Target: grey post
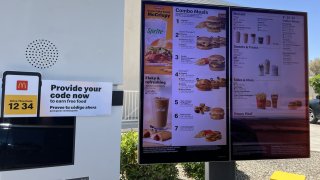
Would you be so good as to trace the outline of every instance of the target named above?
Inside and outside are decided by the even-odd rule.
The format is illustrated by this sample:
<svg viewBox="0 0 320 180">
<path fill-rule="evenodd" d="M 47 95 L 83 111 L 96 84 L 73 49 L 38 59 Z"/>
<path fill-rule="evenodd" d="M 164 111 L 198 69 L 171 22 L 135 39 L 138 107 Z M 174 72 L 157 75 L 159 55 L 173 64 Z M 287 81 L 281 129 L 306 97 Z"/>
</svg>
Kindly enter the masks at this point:
<svg viewBox="0 0 320 180">
<path fill-rule="evenodd" d="M 205 180 L 235 180 L 235 170 L 236 164 L 235 166 L 235 161 L 229 161 L 227 162 L 206 162 L 205 165 Z"/>
</svg>

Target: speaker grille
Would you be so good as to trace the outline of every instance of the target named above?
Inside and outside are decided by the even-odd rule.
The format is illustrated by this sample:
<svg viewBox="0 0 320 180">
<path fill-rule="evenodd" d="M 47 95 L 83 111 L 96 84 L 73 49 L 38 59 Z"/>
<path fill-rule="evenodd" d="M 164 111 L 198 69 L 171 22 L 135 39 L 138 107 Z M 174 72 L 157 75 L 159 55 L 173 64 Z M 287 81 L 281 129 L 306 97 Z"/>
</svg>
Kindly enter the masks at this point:
<svg viewBox="0 0 320 180">
<path fill-rule="evenodd" d="M 48 40 L 42 39 L 38 39 L 40 40 L 35 40 L 28 45 L 25 53 L 27 61 L 33 66 L 40 69 L 44 69 L 49 68 L 55 64 L 58 60 L 59 53 L 57 48 L 53 43 Z"/>
</svg>

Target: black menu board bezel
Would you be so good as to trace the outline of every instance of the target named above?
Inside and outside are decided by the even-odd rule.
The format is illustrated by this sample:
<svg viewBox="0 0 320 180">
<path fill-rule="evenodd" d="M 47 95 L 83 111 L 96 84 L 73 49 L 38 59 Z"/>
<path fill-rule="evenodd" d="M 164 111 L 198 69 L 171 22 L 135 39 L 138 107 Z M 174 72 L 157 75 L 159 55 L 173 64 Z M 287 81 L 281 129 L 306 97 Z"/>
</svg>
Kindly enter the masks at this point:
<svg viewBox="0 0 320 180">
<path fill-rule="evenodd" d="M 147 1 L 142 2 L 141 18 L 142 16 L 141 29 L 141 53 L 140 60 L 141 66 L 140 75 L 140 109 L 139 132 L 139 154 L 138 159 L 140 164 L 159 163 L 189 162 L 210 161 L 228 161 L 230 156 L 229 135 L 229 121 L 228 123 L 229 116 L 228 111 L 229 113 L 229 96 L 228 98 L 229 90 L 229 81 L 228 69 L 229 63 L 229 41 L 228 37 L 229 27 L 228 21 L 229 17 L 229 8 L 227 7 L 207 5 L 191 4 L 179 3 L 163 2 Z M 151 5 L 170 6 L 172 7 L 177 6 L 185 8 L 200 8 L 212 10 L 224 10 L 226 13 L 226 21 L 225 27 L 226 37 L 225 72 L 226 81 L 225 94 L 226 95 L 225 102 L 226 106 L 225 113 L 225 123 L 226 130 L 225 135 L 226 141 L 226 145 L 208 145 L 178 146 L 174 146 L 154 147 L 150 148 L 146 147 L 143 147 L 143 129 L 144 131 L 143 122 L 145 121 L 144 116 L 144 97 L 145 86 L 144 79 L 145 65 L 144 61 L 145 47 L 145 5 Z"/>
</svg>

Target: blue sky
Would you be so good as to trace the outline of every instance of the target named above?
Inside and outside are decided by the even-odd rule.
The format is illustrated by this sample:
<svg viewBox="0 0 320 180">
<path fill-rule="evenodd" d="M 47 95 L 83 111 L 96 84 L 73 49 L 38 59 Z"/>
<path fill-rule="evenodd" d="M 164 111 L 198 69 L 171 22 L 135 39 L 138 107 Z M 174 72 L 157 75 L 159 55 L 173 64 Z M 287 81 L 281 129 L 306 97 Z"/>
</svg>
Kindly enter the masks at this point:
<svg viewBox="0 0 320 180">
<path fill-rule="evenodd" d="M 312 60 L 319 56 L 320 59 L 320 4 L 320 0 L 227 0 L 227 2 L 235 3 L 236 4 L 240 6 L 251 7 L 271 9 L 287 10 L 294 11 L 300 11 L 307 12 L 308 14 L 308 30 L 309 52 L 309 60 Z"/>
</svg>

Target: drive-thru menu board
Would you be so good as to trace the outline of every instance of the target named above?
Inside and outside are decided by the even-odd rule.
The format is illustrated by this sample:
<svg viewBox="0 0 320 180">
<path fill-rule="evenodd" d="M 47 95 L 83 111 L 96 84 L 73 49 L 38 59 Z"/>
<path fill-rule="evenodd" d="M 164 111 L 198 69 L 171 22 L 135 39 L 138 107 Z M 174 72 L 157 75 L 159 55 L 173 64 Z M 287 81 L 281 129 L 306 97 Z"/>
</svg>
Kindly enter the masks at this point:
<svg viewBox="0 0 320 180">
<path fill-rule="evenodd" d="M 232 149 L 232 158 L 236 160 L 241 159 L 288 158 L 293 157 L 309 157 L 309 136 L 308 113 L 307 97 L 308 93 L 307 88 L 307 54 L 306 31 L 306 14 L 290 12 L 231 8 L 231 35 L 232 39 L 231 50 L 231 67 L 232 79 L 231 83 L 232 93 L 231 131 Z"/>
<path fill-rule="evenodd" d="M 141 112 L 139 144 L 139 163 L 156 163 L 167 162 L 235 160 L 248 159 L 291 158 L 309 157 L 308 91 L 307 80 L 307 46 L 306 13 L 230 7 L 224 7 L 158 2 L 150 2 L 144 1 L 142 5 L 142 35 Z M 229 134 L 231 134 L 231 149 L 228 145 Z M 230 106 L 229 102 L 229 74 L 230 72 Z M 229 71 L 229 46 L 231 63 Z M 229 121 L 230 120 L 231 132 L 229 132 Z M 230 32 L 228 27 L 230 22 Z"/>
<path fill-rule="evenodd" d="M 228 8 L 176 4 L 155 2 L 143 2 L 142 37 L 142 85 L 141 89 L 142 101 L 142 120 L 140 124 L 140 151 L 139 157 L 140 163 L 196 161 L 229 160 L 228 125 L 228 100 L 228 79 L 227 75 L 228 65 L 228 40 L 227 36 L 228 28 Z"/>
</svg>

